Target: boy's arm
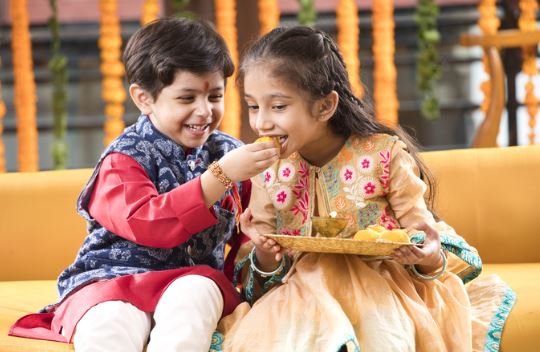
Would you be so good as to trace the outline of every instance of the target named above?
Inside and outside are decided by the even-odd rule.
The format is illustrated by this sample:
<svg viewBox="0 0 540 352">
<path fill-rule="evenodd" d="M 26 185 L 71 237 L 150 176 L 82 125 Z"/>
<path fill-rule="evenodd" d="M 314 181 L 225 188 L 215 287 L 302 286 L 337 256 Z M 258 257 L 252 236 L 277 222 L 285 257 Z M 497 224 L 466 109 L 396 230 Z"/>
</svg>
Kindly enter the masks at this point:
<svg viewBox="0 0 540 352">
<path fill-rule="evenodd" d="M 118 153 L 112 153 L 103 160 L 89 204 L 89 214 L 107 229 L 122 237 L 142 245 L 161 248 L 172 248 L 186 241 L 193 235 L 217 223 L 217 219 L 211 207 L 206 205 L 201 189 L 200 176 L 170 191 L 160 195 L 142 167 L 131 157 Z"/>
</svg>

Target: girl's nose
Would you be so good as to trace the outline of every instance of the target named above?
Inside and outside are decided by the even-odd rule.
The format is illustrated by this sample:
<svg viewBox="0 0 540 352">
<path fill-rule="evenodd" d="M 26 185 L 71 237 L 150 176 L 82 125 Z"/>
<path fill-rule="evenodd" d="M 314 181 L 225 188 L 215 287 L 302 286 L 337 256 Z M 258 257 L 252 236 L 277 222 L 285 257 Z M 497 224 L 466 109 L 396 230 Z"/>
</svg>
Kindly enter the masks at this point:
<svg viewBox="0 0 540 352">
<path fill-rule="evenodd" d="M 272 129 L 273 125 L 273 123 L 270 117 L 266 114 L 260 111 L 259 112 L 256 118 L 256 122 L 255 126 L 258 131 L 266 131 Z"/>
</svg>

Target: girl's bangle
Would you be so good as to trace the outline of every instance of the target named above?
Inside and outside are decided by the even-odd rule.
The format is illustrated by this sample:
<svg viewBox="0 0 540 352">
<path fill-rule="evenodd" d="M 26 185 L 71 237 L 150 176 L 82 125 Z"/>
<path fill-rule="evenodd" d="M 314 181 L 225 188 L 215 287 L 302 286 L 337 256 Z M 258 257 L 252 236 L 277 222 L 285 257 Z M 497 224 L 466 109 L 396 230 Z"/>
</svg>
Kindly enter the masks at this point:
<svg viewBox="0 0 540 352">
<path fill-rule="evenodd" d="M 425 280 L 434 280 L 438 278 L 442 275 L 443 275 L 446 270 L 447 264 L 447 260 L 446 255 L 445 255 L 443 250 L 441 248 L 440 253 L 441 256 L 443 261 L 441 270 L 438 272 L 432 275 L 427 275 L 419 273 L 416 268 L 415 265 L 410 265 L 410 270 L 419 278 Z"/>
<path fill-rule="evenodd" d="M 225 174 L 217 161 L 213 161 L 209 166 L 208 169 L 210 170 L 214 177 L 228 189 L 232 188 L 233 183 L 231 179 L 225 175 Z"/>
<path fill-rule="evenodd" d="M 267 272 L 263 271 L 256 267 L 255 262 L 255 254 L 256 246 L 255 248 L 254 246 L 249 255 L 250 262 L 250 266 L 253 271 L 257 273 L 262 277 L 269 277 L 274 275 L 278 273 L 283 269 L 284 265 L 284 258 L 282 258 L 282 259 L 279 266 L 274 270 L 270 272 Z"/>
</svg>

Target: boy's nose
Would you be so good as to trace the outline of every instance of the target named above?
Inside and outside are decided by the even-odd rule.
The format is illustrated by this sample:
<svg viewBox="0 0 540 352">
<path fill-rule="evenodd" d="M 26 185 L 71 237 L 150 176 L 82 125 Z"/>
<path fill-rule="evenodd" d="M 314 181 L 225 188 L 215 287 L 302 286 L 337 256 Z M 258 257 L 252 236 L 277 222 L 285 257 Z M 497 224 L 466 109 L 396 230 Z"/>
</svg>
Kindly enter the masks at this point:
<svg viewBox="0 0 540 352">
<path fill-rule="evenodd" d="M 211 115 L 212 111 L 212 108 L 211 103 L 205 100 L 204 100 L 198 103 L 196 109 L 196 111 L 197 115 L 205 117 Z"/>
</svg>

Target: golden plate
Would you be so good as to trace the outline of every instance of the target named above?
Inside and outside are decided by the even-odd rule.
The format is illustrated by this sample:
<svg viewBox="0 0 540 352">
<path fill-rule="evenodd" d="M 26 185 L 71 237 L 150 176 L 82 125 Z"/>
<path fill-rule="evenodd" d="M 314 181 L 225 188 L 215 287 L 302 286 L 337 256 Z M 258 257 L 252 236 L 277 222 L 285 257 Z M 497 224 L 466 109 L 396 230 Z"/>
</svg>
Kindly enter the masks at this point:
<svg viewBox="0 0 540 352">
<path fill-rule="evenodd" d="M 362 255 L 373 256 L 388 256 L 392 255 L 394 249 L 403 246 L 414 246 L 417 244 L 408 243 L 386 242 L 365 241 L 342 238 L 312 237 L 294 236 L 270 234 L 266 234 L 265 236 L 273 239 L 281 246 L 285 248 L 303 252 L 333 253 Z"/>
</svg>

